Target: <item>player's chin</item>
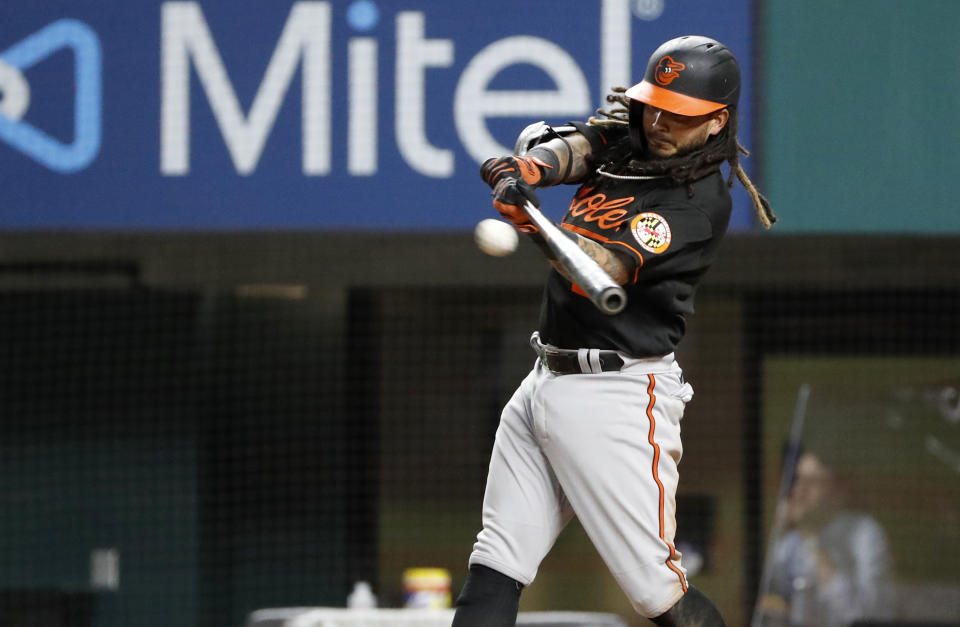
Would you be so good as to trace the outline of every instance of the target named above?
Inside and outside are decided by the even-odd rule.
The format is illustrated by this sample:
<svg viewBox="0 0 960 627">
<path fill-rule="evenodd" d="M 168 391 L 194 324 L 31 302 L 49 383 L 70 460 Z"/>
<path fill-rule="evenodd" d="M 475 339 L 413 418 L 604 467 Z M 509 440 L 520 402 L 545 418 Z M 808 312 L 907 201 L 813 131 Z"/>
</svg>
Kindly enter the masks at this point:
<svg viewBox="0 0 960 627">
<path fill-rule="evenodd" d="M 659 140 L 648 140 L 648 149 L 655 157 L 662 158 L 671 157 L 677 154 L 677 147 L 671 143 Z"/>
</svg>

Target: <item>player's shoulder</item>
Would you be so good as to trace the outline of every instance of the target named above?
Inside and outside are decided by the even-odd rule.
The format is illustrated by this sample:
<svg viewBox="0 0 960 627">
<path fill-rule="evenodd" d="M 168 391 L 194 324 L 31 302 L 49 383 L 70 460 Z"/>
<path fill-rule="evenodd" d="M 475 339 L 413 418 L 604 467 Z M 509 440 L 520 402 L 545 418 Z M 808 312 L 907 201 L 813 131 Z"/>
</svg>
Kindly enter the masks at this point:
<svg viewBox="0 0 960 627">
<path fill-rule="evenodd" d="M 599 155 L 613 146 L 617 145 L 623 139 L 628 137 L 629 132 L 626 124 L 597 124 L 589 122 L 579 121 L 573 121 L 568 124 L 582 135 L 590 142 L 591 152 L 595 155 Z"/>
<path fill-rule="evenodd" d="M 721 172 L 717 170 L 689 184 L 672 185 L 660 186 L 649 200 L 680 209 L 698 212 L 708 217 L 712 220 L 728 216 L 732 209 L 732 199 L 729 186 Z"/>
<path fill-rule="evenodd" d="M 648 214 L 686 235 L 685 239 L 696 241 L 709 239 L 726 230 L 732 211 L 732 203 L 729 192 L 721 178 L 722 188 L 709 184 L 698 187 L 695 182 L 691 193 L 691 187 L 687 185 L 659 185 L 649 194 L 644 197 L 639 212 L 642 216 Z"/>
</svg>

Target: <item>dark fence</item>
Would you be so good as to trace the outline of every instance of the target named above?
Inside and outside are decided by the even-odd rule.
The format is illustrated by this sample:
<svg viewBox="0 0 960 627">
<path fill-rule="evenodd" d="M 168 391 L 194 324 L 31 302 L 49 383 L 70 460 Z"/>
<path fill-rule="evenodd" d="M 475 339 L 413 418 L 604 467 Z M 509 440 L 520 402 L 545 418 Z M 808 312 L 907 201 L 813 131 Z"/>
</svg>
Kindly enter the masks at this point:
<svg viewBox="0 0 960 627">
<path fill-rule="evenodd" d="M 383 606 L 402 606 L 401 573 L 415 565 L 447 568 L 457 593 L 479 520 L 487 460 L 501 407 L 534 361 L 526 340 L 535 327 L 545 264 L 532 245 L 503 260 L 483 257 L 463 234 L 409 235 L 318 234 L 122 235 L 19 233 L 0 236 L 0 611 L 4 624 L 87 625 L 238 626 L 255 608 L 342 605 L 356 580 L 370 580 Z M 882 477 L 891 506 L 876 513 L 889 532 L 895 583 L 914 598 L 954 599 L 960 582 L 960 442 L 956 393 L 960 388 L 960 239 L 779 237 L 733 236 L 702 289 L 679 358 L 697 393 L 685 416 L 678 538 L 694 582 L 718 602 L 731 624 L 748 624 L 762 579 L 779 486 L 781 445 L 795 419 L 798 388 L 811 387 L 808 425 L 845 439 L 847 447 L 875 457 L 909 434 L 922 442 L 912 455 L 888 455 L 894 470 L 867 466 L 859 484 Z M 572 524 L 523 596 L 523 610 L 611 611 L 641 625 L 578 526 Z M 880 411 L 899 411 L 906 427 L 878 440 L 862 406 L 877 386 L 894 392 Z M 901 482 L 929 499 L 912 504 L 931 533 L 918 535 L 896 486 L 897 471 L 921 472 Z M 929 615 L 901 617 L 934 620 L 953 610 L 948 601 L 930 604 Z"/>
</svg>

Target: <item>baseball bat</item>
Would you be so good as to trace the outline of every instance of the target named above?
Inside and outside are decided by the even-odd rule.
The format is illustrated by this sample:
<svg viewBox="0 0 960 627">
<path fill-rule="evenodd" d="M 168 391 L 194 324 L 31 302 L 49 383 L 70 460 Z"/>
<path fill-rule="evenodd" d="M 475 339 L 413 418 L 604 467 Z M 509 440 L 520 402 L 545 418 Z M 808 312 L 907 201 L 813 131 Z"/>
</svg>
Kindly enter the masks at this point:
<svg viewBox="0 0 960 627">
<path fill-rule="evenodd" d="M 563 267 L 576 284 L 580 286 L 597 308 L 604 313 L 610 315 L 619 313 L 626 307 L 627 299 L 625 290 L 613 280 L 605 270 L 574 242 L 568 237 L 533 204 L 527 200 L 523 208 L 533 224 L 539 229 L 539 233 L 554 255 L 554 261 Z"/>
<path fill-rule="evenodd" d="M 773 522 L 767 544 L 767 550 L 760 579 L 759 588 L 751 621 L 751 627 L 762 627 L 765 620 L 761 605 L 765 595 L 769 593 L 775 556 L 771 548 L 782 532 L 785 512 L 796 472 L 810 392 L 810 385 L 804 382 L 799 388 L 795 404 L 791 428 L 781 474 Z"/>
</svg>

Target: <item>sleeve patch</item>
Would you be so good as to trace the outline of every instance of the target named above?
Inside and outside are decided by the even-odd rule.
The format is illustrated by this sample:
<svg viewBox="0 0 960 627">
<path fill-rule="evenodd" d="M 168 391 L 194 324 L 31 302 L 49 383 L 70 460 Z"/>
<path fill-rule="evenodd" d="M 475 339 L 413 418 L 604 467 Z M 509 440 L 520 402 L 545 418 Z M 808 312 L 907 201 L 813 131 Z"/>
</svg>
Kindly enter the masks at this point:
<svg viewBox="0 0 960 627">
<path fill-rule="evenodd" d="M 651 212 L 647 212 L 637 215 L 631 222 L 631 231 L 634 237 L 643 249 L 656 254 L 665 252 L 671 243 L 672 237 L 670 226 L 661 215 Z"/>
</svg>

